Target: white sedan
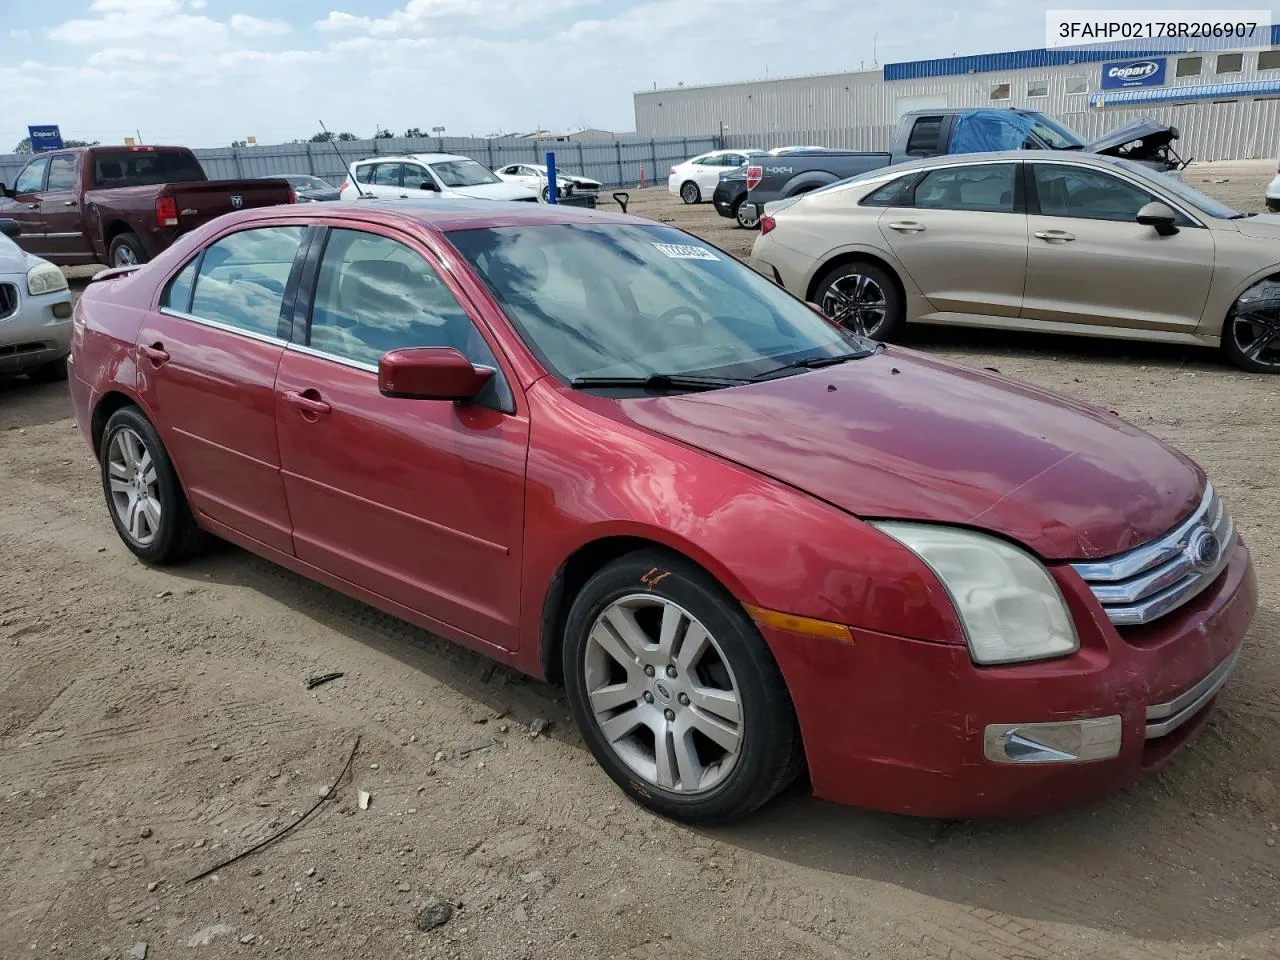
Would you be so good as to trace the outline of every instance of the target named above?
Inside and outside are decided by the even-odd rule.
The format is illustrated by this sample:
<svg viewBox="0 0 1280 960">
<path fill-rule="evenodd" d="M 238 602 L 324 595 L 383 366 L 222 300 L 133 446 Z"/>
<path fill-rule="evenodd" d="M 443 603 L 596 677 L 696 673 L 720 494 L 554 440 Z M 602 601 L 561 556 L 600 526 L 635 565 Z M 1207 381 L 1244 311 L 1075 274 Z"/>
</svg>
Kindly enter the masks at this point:
<svg viewBox="0 0 1280 960">
<path fill-rule="evenodd" d="M 710 200 L 719 182 L 721 173 L 747 165 L 750 158 L 765 155 L 763 150 L 749 149 L 741 150 L 717 151 L 699 156 L 672 167 L 669 176 L 669 193 L 680 198 L 687 204 L 694 204 Z"/>
<path fill-rule="evenodd" d="M 549 176 L 547 167 L 543 165 L 523 163 L 502 166 L 495 173 L 503 181 L 520 185 L 537 192 L 545 202 L 549 197 Z M 600 182 L 589 178 L 569 174 L 557 169 L 557 190 L 559 195 L 567 197 L 575 194 L 590 193 L 598 193 L 602 186 Z"/>
<path fill-rule="evenodd" d="M 16 220 L 0 218 L 0 374 L 25 373 L 33 380 L 48 381 L 65 379 L 71 343 L 72 299 L 65 276 L 58 267 L 19 248 L 10 238 L 19 235 L 20 227 Z"/>
</svg>

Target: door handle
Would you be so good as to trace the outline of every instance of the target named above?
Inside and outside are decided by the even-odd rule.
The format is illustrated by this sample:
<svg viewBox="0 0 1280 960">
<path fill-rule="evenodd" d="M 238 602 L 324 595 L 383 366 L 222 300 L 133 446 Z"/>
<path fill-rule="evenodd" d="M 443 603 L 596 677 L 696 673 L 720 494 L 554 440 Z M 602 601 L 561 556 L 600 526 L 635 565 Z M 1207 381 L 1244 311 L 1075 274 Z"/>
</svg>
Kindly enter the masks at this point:
<svg viewBox="0 0 1280 960">
<path fill-rule="evenodd" d="M 897 222 L 892 222 L 888 224 L 889 228 L 902 233 L 919 233 L 926 229 L 924 225 L 917 222 L 909 221 L 901 221 Z"/>
<path fill-rule="evenodd" d="M 311 389 L 305 392 L 287 391 L 284 395 L 285 401 L 302 412 L 317 416 L 331 413 L 331 406 L 319 398 L 318 391 Z M 306 396 L 307 393 L 314 394 L 314 396 Z"/>
<path fill-rule="evenodd" d="M 64 202 L 64 206 L 72 207 L 77 205 L 77 200 L 68 200 Z"/>
<path fill-rule="evenodd" d="M 170 355 L 162 346 L 159 342 L 153 345 L 139 345 L 138 352 L 157 367 L 169 361 Z"/>
<path fill-rule="evenodd" d="M 1038 238 L 1048 242 L 1067 242 L 1072 241 L 1076 238 L 1073 234 L 1060 230 L 1049 230 L 1045 231 L 1037 231 L 1034 235 Z"/>
<path fill-rule="evenodd" d="M 28 209 L 33 209 L 31 210 L 39 209 L 41 205 L 39 202 L 32 202 L 27 204 Z"/>
</svg>

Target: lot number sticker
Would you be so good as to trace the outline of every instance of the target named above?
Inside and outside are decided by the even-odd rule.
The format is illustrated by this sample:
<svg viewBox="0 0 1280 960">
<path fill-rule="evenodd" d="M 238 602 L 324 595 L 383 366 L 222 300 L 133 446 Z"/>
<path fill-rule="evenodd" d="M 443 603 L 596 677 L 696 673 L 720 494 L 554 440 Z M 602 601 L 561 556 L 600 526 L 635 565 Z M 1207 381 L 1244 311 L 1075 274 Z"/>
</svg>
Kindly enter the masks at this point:
<svg viewBox="0 0 1280 960">
<path fill-rule="evenodd" d="M 708 249 L 693 245 L 688 245 L 661 243 L 654 243 L 653 246 L 666 256 L 673 259 L 718 261 L 721 259 Z"/>
</svg>

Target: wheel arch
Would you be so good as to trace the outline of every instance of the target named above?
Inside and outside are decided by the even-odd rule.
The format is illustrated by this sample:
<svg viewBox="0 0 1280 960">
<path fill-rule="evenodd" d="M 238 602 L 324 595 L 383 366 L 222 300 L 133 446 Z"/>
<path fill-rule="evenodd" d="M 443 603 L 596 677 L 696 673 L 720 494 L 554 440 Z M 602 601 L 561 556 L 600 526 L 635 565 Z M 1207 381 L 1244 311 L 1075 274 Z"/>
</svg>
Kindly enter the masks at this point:
<svg viewBox="0 0 1280 960">
<path fill-rule="evenodd" d="M 839 267 L 860 262 L 870 264 L 884 270 L 892 279 L 896 285 L 899 293 L 905 304 L 907 293 L 903 280 L 898 270 L 893 264 L 883 257 L 868 251 L 858 250 L 850 250 L 838 254 L 823 262 L 813 273 L 808 283 L 805 293 L 805 301 L 812 302 L 819 286 L 828 274 Z"/>
<path fill-rule="evenodd" d="M 565 621 L 572 604 L 587 582 L 596 572 L 615 560 L 639 550 L 650 549 L 668 552 L 697 567 L 718 583 L 733 597 L 740 598 L 742 587 L 732 575 L 692 545 L 673 544 L 636 532 L 602 534 L 577 546 L 556 569 L 544 594 L 538 637 L 539 647 L 539 661 L 545 678 L 551 683 L 562 684 L 561 651 Z"/>
<path fill-rule="evenodd" d="M 93 409 L 90 422 L 90 436 L 95 457 L 101 456 L 101 443 L 107 422 L 116 411 L 127 406 L 136 406 L 143 415 L 150 418 L 137 398 L 117 388 L 110 389 L 98 400 Z"/>
</svg>

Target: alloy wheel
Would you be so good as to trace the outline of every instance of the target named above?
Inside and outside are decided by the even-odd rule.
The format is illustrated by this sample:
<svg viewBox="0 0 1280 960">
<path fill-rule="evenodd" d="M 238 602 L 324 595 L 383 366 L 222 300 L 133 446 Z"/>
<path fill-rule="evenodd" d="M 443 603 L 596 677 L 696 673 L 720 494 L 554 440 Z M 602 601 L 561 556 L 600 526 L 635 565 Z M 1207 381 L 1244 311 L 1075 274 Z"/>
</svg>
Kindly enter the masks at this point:
<svg viewBox="0 0 1280 960">
<path fill-rule="evenodd" d="M 1259 303 L 1257 307 L 1239 307 L 1232 320 L 1230 335 L 1239 351 L 1244 357 L 1262 366 L 1280 371 L 1280 310 L 1276 309 L 1274 300 L 1267 300 Z"/>
<path fill-rule="evenodd" d="M 708 793 L 722 783 L 740 759 L 743 741 L 743 711 L 739 686 L 720 646 L 700 622 L 679 604 L 654 594 L 628 595 L 611 603 L 597 618 L 589 633 L 584 655 L 586 696 L 596 724 L 611 749 L 634 774 L 653 786 L 686 796 Z"/>
<path fill-rule="evenodd" d="M 750 204 L 743 200 L 738 207 L 735 216 L 738 223 L 742 228 L 750 230 L 755 229 L 759 226 L 760 220 L 759 215 L 753 211 L 758 210 L 754 204 Z"/>
<path fill-rule="evenodd" d="M 700 197 L 699 189 L 696 185 L 690 182 L 683 185 L 681 189 L 681 198 L 684 203 L 691 205 L 697 203 Z"/>
<path fill-rule="evenodd" d="M 834 280 L 823 295 L 821 306 L 826 315 L 853 332 L 865 336 L 873 336 L 884 323 L 887 313 L 887 301 L 885 292 L 877 281 L 860 273 L 852 273 Z"/>
<path fill-rule="evenodd" d="M 124 531 L 139 546 L 146 547 L 154 541 L 160 529 L 162 514 L 158 476 L 151 454 L 139 434 L 126 426 L 114 434 L 108 454 L 109 487 L 113 507 Z"/>
<path fill-rule="evenodd" d="M 118 267 L 138 265 L 138 259 L 134 251 L 126 244 L 122 244 L 117 247 L 114 256 L 114 266 Z"/>
</svg>

